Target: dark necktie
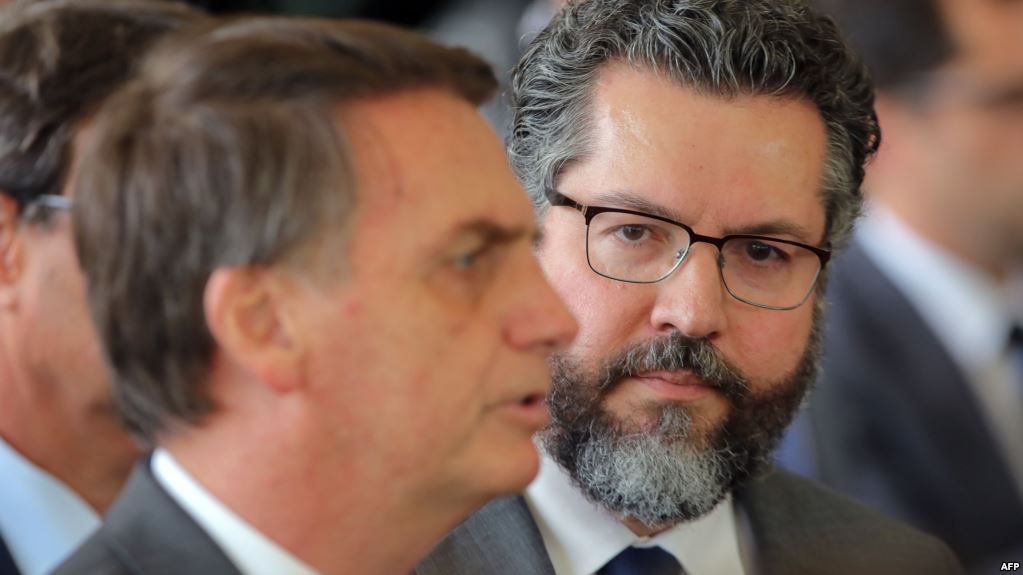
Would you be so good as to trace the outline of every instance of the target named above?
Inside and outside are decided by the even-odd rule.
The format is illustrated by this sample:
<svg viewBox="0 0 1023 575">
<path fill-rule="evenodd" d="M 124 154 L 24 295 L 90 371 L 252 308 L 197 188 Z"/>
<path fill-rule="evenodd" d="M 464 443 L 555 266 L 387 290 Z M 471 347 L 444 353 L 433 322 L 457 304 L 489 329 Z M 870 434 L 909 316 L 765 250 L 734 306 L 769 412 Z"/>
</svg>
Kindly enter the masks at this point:
<svg viewBox="0 0 1023 575">
<path fill-rule="evenodd" d="M 659 547 L 642 548 L 636 547 L 628 547 L 599 570 L 597 575 L 678 575 L 683 573 L 682 566 L 671 554 Z"/>
</svg>

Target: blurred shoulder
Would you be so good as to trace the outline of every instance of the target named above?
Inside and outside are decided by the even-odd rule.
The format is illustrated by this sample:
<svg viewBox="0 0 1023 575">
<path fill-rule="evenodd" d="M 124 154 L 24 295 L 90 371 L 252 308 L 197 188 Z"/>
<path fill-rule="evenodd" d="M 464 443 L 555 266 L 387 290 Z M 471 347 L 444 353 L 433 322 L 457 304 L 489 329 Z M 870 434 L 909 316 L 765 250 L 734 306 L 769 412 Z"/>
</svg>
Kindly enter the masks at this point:
<svg viewBox="0 0 1023 575">
<path fill-rule="evenodd" d="M 765 573 L 849 573 L 962 573 L 961 568 L 954 554 L 939 540 L 812 481 L 778 468 L 737 490 L 736 498 L 749 520 L 755 542 L 756 553 Z"/>
</svg>

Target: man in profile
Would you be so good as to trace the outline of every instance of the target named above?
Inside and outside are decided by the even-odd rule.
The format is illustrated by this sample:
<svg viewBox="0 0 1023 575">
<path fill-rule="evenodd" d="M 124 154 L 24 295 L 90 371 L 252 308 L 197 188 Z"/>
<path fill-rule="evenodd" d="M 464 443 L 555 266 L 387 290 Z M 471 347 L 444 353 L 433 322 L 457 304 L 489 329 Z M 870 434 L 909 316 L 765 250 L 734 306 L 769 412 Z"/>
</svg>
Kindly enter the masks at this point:
<svg viewBox="0 0 1023 575">
<path fill-rule="evenodd" d="M 69 173 L 76 154 L 70 141 L 104 97 L 127 80 L 136 59 L 161 35 L 200 19 L 201 14 L 177 4 L 120 0 L 57 0 L 46 2 L 15 2 L 0 9 L 0 478 L 0 574 L 36 575 L 49 572 L 99 526 L 99 518 L 120 490 L 141 450 L 118 425 L 109 399 L 109 383 L 85 301 L 84 286 L 72 243 L 71 223 L 65 209 L 75 192 Z"/>
<path fill-rule="evenodd" d="M 539 464 L 531 435 L 546 422 L 547 356 L 571 341 L 576 325 L 545 280 L 530 248 L 538 235 L 530 209 L 492 132 L 474 107 L 491 96 L 495 83 L 491 70 L 474 56 L 383 25 L 255 18 L 194 30 L 160 46 L 132 83 L 105 106 L 87 135 L 75 211 L 76 236 L 94 318 L 116 377 L 114 387 L 121 412 L 134 432 L 159 448 L 138 466 L 100 530 L 56 573 L 406 573 L 442 534 L 488 499 L 525 487 Z"/>
<path fill-rule="evenodd" d="M 648 575 L 688 573 L 847 574 L 956 573 L 956 560 L 941 543 L 793 475 L 769 470 L 772 451 L 817 373 L 824 268 L 833 250 L 843 243 L 859 206 L 864 163 L 879 143 L 871 84 L 860 62 L 842 41 L 834 25 L 796 0 L 587 0 L 569 4 L 532 43 L 515 72 L 511 162 L 537 205 L 544 233 L 538 252 L 543 267 L 580 322 L 579 338 L 552 361 L 551 426 L 538 436 L 545 454 L 539 476 L 522 498 L 503 498 L 483 508 L 446 538 L 418 568 L 419 575 L 459 573 L 575 575 L 637 573 Z"/>
</svg>

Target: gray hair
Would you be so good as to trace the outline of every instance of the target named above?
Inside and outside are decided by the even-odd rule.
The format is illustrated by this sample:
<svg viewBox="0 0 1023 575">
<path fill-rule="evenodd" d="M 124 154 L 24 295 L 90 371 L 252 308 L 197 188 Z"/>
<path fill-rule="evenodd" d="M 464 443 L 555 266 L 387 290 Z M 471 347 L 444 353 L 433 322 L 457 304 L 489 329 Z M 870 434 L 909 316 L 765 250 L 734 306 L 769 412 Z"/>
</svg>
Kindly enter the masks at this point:
<svg viewBox="0 0 1023 575">
<path fill-rule="evenodd" d="M 864 164 L 879 146 L 880 133 L 873 107 L 874 91 L 865 67 L 843 41 L 833 21 L 810 10 L 802 0 L 584 0 L 570 3 L 531 44 L 513 74 L 514 119 L 508 147 L 511 164 L 531 197 L 539 215 L 548 208 L 547 192 L 554 189 L 564 168 L 587 155 L 591 88 L 601 67 L 614 59 L 649 69 L 706 94 L 728 99 L 751 95 L 807 99 L 816 106 L 826 124 L 827 157 L 821 186 L 826 218 L 825 242 L 836 248 L 844 242 L 863 203 L 860 189 L 864 176 Z"/>
<path fill-rule="evenodd" d="M 148 56 L 136 79 L 110 98 L 96 117 L 91 138 L 87 137 L 74 218 L 76 244 L 89 289 L 89 304 L 114 374 L 114 395 L 123 418 L 132 432 L 151 442 L 172 423 L 196 423 L 214 407 L 204 387 L 215 344 L 204 317 L 203 296 L 207 281 L 218 268 L 238 266 L 299 266 L 312 258 L 301 258 L 325 236 L 341 245 L 355 202 L 355 180 L 344 126 L 337 125 L 336 110 L 361 101 L 424 89 L 442 90 L 476 106 L 491 96 L 497 84 L 487 63 L 463 50 L 443 47 L 415 34 L 380 24 L 265 18 L 201 25 L 171 38 Z"/>
</svg>

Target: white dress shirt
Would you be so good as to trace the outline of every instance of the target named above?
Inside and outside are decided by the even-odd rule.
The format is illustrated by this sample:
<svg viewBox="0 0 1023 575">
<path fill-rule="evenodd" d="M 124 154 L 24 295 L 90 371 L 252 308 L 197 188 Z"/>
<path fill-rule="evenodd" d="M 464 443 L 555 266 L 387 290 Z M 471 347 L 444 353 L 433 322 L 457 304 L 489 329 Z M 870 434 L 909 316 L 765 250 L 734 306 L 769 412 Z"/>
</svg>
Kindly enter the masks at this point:
<svg viewBox="0 0 1023 575">
<path fill-rule="evenodd" d="M 40 575 L 48 573 L 64 560 L 94 531 L 100 526 L 100 517 L 83 499 L 61 482 L 28 460 L 0 438 L 0 532 L 12 557 L 23 575 Z"/>
<path fill-rule="evenodd" d="M 199 525 L 223 551 L 243 575 L 315 575 L 316 571 L 257 530 L 218 500 L 200 484 L 165 450 L 157 449 L 152 457 L 151 465 L 155 478 L 168 493 Z"/>
<path fill-rule="evenodd" d="M 1023 282 L 1017 277 L 1000 284 L 987 274 L 917 234 L 892 212 L 879 204 L 871 206 L 868 216 L 860 224 L 857 239 L 869 257 L 907 298 L 963 373 L 990 429 L 1010 465 L 1018 487 L 1023 495 L 1023 398 L 1008 345 L 1012 325 L 1020 320 L 1018 304 Z"/>
<path fill-rule="evenodd" d="M 742 558 L 734 506 L 729 496 L 710 513 L 694 521 L 681 524 L 651 537 L 639 537 L 606 510 L 588 501 L 574 485 L 568 475 L 552 460 L 545 455 L 541 460 L 540 472 L 525 494 L 526 502 L 543 538 L 545 546 L 557 575 L 591 575 L 629 546 L 644 547 L 659 546 L 676 558 L 689 575 L 741 575 L 745 573 Z"/>
</svg>

